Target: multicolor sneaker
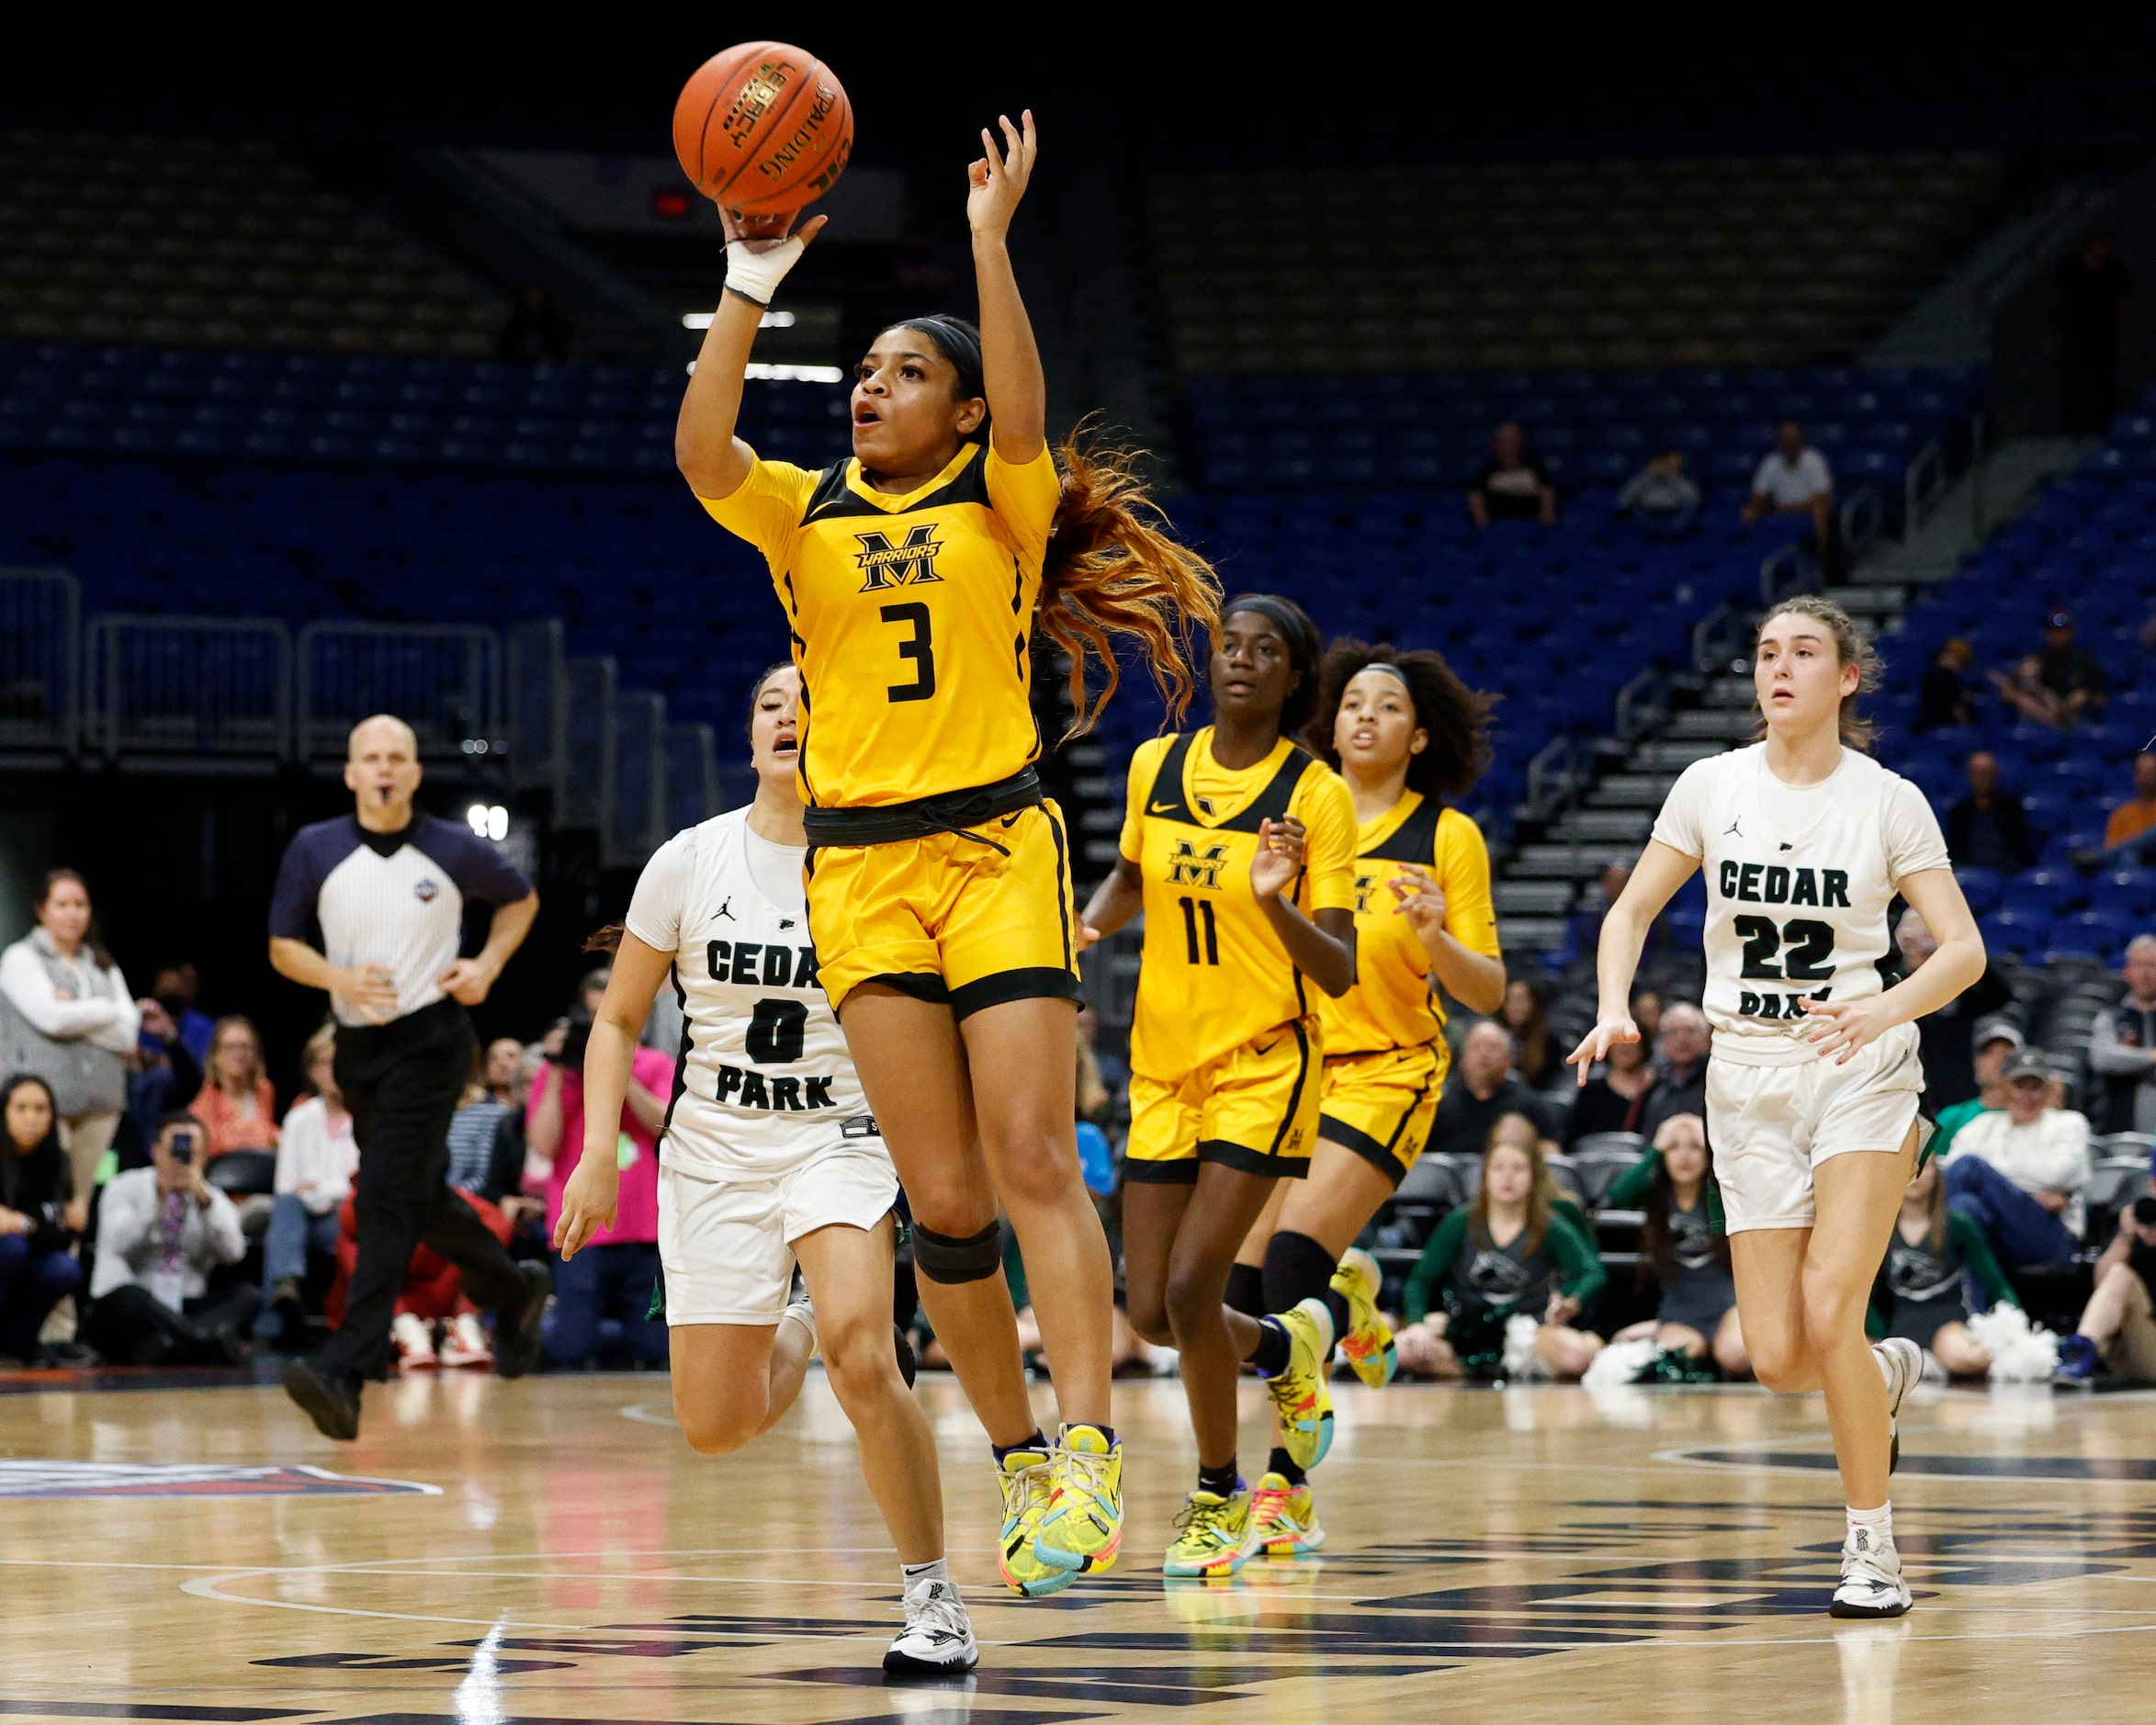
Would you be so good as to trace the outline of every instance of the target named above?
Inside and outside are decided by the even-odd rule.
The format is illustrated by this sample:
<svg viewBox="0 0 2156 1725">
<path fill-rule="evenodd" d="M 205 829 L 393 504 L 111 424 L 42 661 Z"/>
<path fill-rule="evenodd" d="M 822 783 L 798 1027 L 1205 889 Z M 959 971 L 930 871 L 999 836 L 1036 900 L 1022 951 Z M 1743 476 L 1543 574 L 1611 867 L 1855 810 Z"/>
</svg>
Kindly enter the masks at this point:
<svg viewBox="0 0 2156 1725">
<path fill-rule="evenodd" d="M 1076 1571 L 1041 1562 L 1033 1549 L 1041 1516 L 1046 1506 L 1051 1490 L 1052 1460 L 1046 1449 L 1013 1449 L 1002 1458 L 999 1476 L 1005 1515 L 999 1538 L 998 1564 L 999 1573 L 1011 1592 L 1033 1598 L 1063 1590 L 1075 1579 Z"/>
<path fill-rule="evenodd" d="M 1061 1427 L 1052 1455 L 1050 1494 L 1034 1535 L 1033 1554 L 1040 1562 L 1074 1573 L 1100 1573 L 1112 1566 L 1119 1551 L 1123 1529 L 1123 1509 L 1121 1483 L 1123 1450 L 1120 1439 L 1112 1444 L 1096 1426 L 1067 1424 Z"/>
<path fill-rule="evenodd" d="M 1269 1472 L 1261 1478 L 1252 1496 L 1250 1548 L 1253 1555 L 1262 1554 L 1270 1559 L 1292 1559 L 1316 1552 L 1326 1539 L 1315 1514 L 1312 1493 L 1307 1482 L 1292 1486 L 1278 1472 Z"/>
<path fill-rule="evenodd" d="M 1383 1287 L 1382 1270 L 1371 1254 L 1360 1248 L 1350 1248 L 1343 1257 L 1329 1286 L 1348 1302 L 1351 1320 L 1348 1334 L 1338 1339 L 1338 1347 L 1362 1383 L 1373 1388 L 1384 1387 L 1397 1374 L 1398 1359 L 1394 1336 L 1376 1304 Z"/>
<path fill-rule="evenodd" d="M 1233 1575 L 1248 1558 L 1252 1496 L 1240 1487 L 1226 1497 L 1202 1489 L 1191 1493 L 1175 1524 L 1179 1531 L 1163 1562 L 1163 1575 L 1171 1579 L 1220 1579 Z"/>
<path fill-rule="evenodd" d="M 1331 1344 L 1331 1316 L 1322 1301 L 1308 1298 L 1288 1312 L 1270 1315 L 1288 1332 L 1292 1351 L 1288 1366 L 1265 1381 L 1274 1404 L 1281 1444 L 1296 1465 L 1307 1471 L 1321 1462 L 1332 1441 L 1334 1418 L 1332 1402 L 1322 1365 Z"/>
</svg>

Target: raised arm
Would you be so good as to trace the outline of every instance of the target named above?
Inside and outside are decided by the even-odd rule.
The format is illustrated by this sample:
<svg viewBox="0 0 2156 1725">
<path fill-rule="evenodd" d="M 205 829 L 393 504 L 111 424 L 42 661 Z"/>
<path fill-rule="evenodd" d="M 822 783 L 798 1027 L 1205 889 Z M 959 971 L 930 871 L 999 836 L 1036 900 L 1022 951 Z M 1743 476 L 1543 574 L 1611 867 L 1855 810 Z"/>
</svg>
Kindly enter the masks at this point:
<svg viewBox="0 0 2156 1725">
<path fill-rule="evenodd" d="M 607 987 L 590 1031 L 583 1070 L 583 1154 L 565 1185 L 554 1243 L 565 1258 L 572 1257 L 597 1229 L 613 1222 L 618 1200 L 619 1170 L 615 1153 L 638 1039 L 660 987 L 671 970 L 673 958 L 625 931 L 614 958 Z"/>
<path fill-rule="evenodd" d="M 1046 444 L 1046 383 L 1036 344 L 1012 268 L 1008 245 L 1009 227 L 1027 186 L 1036 154 L 1036 134 L 1031 110 L 1023 111 L 1020 128 L 999 116 L 1005 146 L 1000 152 L 990 130 L 982 130 L 983 157 L 970 164 L 967 209 L 976 275 L 984 379 L 995 453 L 1014 466 L 1034 460 Z"/>
<path fill-rule="evenodd" d="M 1700 867 L 1699 860 L 1658 840 L 1650 839 L 1619 901 L 1605 914 L 1597 952 L 1598 1011 L 1597 1022 L 1566 1060 L 1578 1068 L 1578 1083 L 1584 1086 L 1593 1065 L 1605 1059 L 1612 1043 L 1638 1041 L 1639 1033 L 1629 1010 L 1631 988 L 1648 930 L 1676 891 Z"/>
</svg>

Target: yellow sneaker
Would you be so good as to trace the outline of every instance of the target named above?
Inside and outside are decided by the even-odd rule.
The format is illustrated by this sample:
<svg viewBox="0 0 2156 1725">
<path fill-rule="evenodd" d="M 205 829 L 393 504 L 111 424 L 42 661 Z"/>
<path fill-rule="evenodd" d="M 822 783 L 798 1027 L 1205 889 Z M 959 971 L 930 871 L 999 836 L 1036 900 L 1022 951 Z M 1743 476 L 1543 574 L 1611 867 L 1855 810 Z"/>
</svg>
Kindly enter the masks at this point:
<svg viewBox="0 0 2156 1725">
<path fill-rule="evenodd" d="M 1120 1440 L 1111 1444 L 1101 1430 L 1090 1425 L 1064 1425 L 1052 1452 L 1049 1494 L 1036 1525 L 1032 1552 L 1041 1563 L 1072 1573 L 1102 1572 L 1112 1566 L 1120 1550 L 1123 1515 L 1121 1483 L 1123 1451 Z"/>
<path fill-rule="evenodd" d="M 1274 1559 L 1292 1559 L 1317 1551 L 1326 1539 L 1315 1514 L 1311 1489 L 1307 1483 L 1292 1486 L 1280 1473 L 1269 1472 L 1261 1478 L 1252 1496 L 1250 1516 L 1253 1530 L 1248 1540 L 1252 1552 Z"/>
<path fill-rule="evenodd" d="M 1168 1549 L 1163 1562 L 1163 1575 L 1171 1579 L 1204 1578 L 1212 1581 L 1234 1575 L 1249 1555 L 1251 1494 L 1239 1489 L 1225 1497 L 1204 1490 L 1193 1491 L 1177 1521 L 1178 1536 Z"/>
<path fill-rule="evenodd" d="M 1398 1360 L 1394 1336 L 1375 1303 L 1382 1291 L 1382 1271 L 1371 1255 L 1360 1248 L 1350 1248 L 1343 1257 L 1329 1286 L 1348 1301 L 1351 1323 L 1348 1334 L 1338 1340 L 1338 1347 L 1361 1381 L 1373 1389 L 1388 1384 L 1397 1373 Z"/>
<path fill-rule="evenodd" d="M 1076 1571 L 1042 1562 L 1034 1554 L 1033 1541 L 1051 1491 L 1052 1459 L 1045 1449 L 1021 1449 L 1004 1456 L 999 1475 L 1005 1515 L 999 1539 L 998 1566 L 1002 1578 L 1016 1595 L 1032 1597 L 1060 1591 L 1075 1580 Z"/>
<path fill-rule="evenodd" d="M 1331 1320 L 1321 1301 L 1306 1300 L 1286 1313 L 1271 1314 L 1287 1330 L 1292 1348 L 1288 1367 L 1265 1381 L 1275 1407 L 1281 1444 L 1298 1466 L 1307 1471 L 1321 1462 L 1332 1440 L 1334 1418 L 1332 1402 L 1322 1365 Z"/>
</svg>

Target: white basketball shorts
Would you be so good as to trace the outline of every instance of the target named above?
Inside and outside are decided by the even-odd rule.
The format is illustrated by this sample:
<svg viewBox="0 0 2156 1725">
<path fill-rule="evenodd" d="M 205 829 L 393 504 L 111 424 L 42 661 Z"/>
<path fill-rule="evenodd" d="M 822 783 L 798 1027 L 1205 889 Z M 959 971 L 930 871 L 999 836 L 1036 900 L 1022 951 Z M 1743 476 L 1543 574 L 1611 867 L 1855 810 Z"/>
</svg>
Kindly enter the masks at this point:
<svg viewBox="0 0 2156 1725">
<path fill-rule="evenodd" d="M 1816 1057 L 1781 1065 L 1744 1064 L 1710 1055 L 1705 1089 L 1708 1133 L 1730 1235 L 1746 1230 L 1808 1227 L 1815 1218 L 1812 1168 L 1831 1156 L 1852 1152 L 1895 1152 L 1901 1148 L 1917 1114 L 1924 1080 L 1914 1024 L 1895 1026 L 1845 1065 Z"/>
<path fill-rule="evenodd" d="M 894 1206 L 899 1189 L 892 1163 L 878 1139 L 836 1141 L 780 1177 L 765 1181 L 710 1180 L 661 1163 L 659 1189 L 659 1238 L 669 1325 L 774 1324 L 785 1307 L 795 1267 L 794 1242 L 821 1227 L 838 1224 L 873 1230 Z"/>
</svg>

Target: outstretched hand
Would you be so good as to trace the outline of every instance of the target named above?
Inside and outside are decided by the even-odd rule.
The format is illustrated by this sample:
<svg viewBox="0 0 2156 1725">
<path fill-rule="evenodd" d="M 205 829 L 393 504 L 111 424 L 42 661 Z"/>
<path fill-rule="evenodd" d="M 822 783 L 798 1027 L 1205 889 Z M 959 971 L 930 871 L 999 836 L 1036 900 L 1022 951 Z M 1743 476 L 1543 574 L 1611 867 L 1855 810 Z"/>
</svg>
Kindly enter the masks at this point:
<svg viewBox="0 0 2156 1725">
<path fill-rule="evenodd" d="M 997 238 L 1004 237 L 1029 182 L 1038 147 L 1032 110 L 1022 111 L 1020 129 L 1006 116 L 998 117 L 1005 145 L 1000 152 L 990 130 L 982 130 L 983 156 L 968 165 L 967 218 L 975 235 Z"/>
<path fill-rule="evenodd" d="M 741 242 L 751 253 L 760 254 L 796 238 L 805 246 L 816 237 L 828 221 L 828 217 L 820 214 L 811 218 L 796 235 L 790 231 L 801 214 L 799 209 L 768 215 L 748 216 L 721 205 L 717 206 L 727 242 Z"/>
<path fill-rule="evenodd" d="M 1610 1047 L 1617 1043 L 1637 1043 L 1640 1039 L 1640 1032 L 1636 1024 L 1629 1015 L 1600 1020 L 1566 1058 L 1566 1063 L 1576 1065 L 1578 1086 L 1585 1087 L 1593 1065 L 1606 1059 Z"/>
</svg>

